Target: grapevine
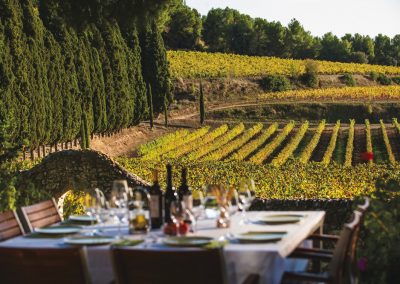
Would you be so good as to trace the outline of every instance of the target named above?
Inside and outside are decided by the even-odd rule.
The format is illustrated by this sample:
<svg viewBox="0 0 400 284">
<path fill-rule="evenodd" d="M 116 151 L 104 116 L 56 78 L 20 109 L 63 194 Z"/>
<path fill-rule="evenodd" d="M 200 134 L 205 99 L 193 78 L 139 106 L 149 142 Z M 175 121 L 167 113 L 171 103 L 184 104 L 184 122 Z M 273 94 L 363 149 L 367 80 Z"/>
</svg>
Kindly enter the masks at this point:
<svg viewBox="0 0 400 284">
<path fill-rule="evenodd" d="M 318 144 L 323 131 L 325 128 L 325 120 L 322 120 L 319 124 L 315 133 L 311 140 L 303 151 L 300 155 L 299 160 L 303 163 L 307 163 L 311 157 L 311 156 Z"/>
<path fill-rule="evenodd" d="M 322 161 L 320 162 L 326 166 L 331 162 L 331 160 L 332 156 L 335 149 L 339 131 L 340 127 L 340 120 L 338 120 L 332 131 L 332 135 L 328 146 L 325 152 Z"/>
<path fill-rule="evenodd" d="M 392 165 L 395 164 L 396 160 L 391 147 L 389 139 L 387 134 L 385 125 L 383 121 L 384 120 L 380 120 L 380 122 L 383 138 L 386 148 L 388 155 L 389 161 Z"/>
<path fill-rule="evenodd" d="M 235 153 L 233 154 L 229 160 L 233 160 L 240 161 L 244 160 L 247 157 L 265 142 L 274 133 L 278 128 L 278 123 L 274 123 L 266 130 L 256 139 L 245 145 Z"/>
<path fill-rule="evenodd" d="M 291 120 L 285 127 L 282 131 L 274 140 L 269 143 L 262 149 L 253 156 L 253 157 L 249 160 L 255 164 L 259 165 L 263 163 L 273 152 L 286 138 L 292 130 L 296 124 L 292 121 Z"/>
<path fill-rule="evenodd" d="M 205 161 L 212 161 L 221 160 L 234 151 L 239 148 L 247 142 L 258 133 L 262 130 L 264 124 L 258 123 L 251 128 L 246 131 L 243 135 L 229 143 L 229 144 L 214 151 L 203 158 L 200 160 Z"/>
<path fill-rule="evenodd" d="M 278 167 L 284 164 L 287 160 L 293 153 L 296 149 L 303 138 L 309 126 L 309 122 L 307 121 L 300 126 L 299 130 L 296 134 L 291 140 L 277 156 L 272 160 L 271 164 Z"/>
<path fill-rule="evenodd" d="M 353 119 L 351 120 L 350 121 L 349 130 L 347 143 L 346 147 L 345 158 L 344 166 L 347 167 L 351 167 L 352 163 L 352 158 L 354 146 L 354 128 L 355 120 Z"/>
</svg>

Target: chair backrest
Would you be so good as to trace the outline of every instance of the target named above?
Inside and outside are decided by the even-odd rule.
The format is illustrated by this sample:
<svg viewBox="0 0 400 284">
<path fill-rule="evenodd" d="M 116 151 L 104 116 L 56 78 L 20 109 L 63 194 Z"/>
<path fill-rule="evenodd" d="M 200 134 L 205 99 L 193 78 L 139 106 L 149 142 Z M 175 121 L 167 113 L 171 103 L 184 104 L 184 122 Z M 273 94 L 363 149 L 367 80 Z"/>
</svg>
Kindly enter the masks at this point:
<svg viewBox="0 0 400 284">
<path fill-rule="evenodd" d="M 26 248 L 18 248 L 0 247 L 0 276 L 2 284 L 51 284 L 55 283 L 62 284 L 86 284 L 90 283 L 86 267 L 85 255 L 86 251 L 78 247 L 70 248 L 54 248 L 50 249 Z"/>
<path fill-rule="evenodd" d="M 360 226 L 361 218 L 361 213 L 354 210 L 352 222 L 345 224 L 334 250 L 332 260 L 329 265 L 329 271 L 331 279 L 331 283 L 340 284 L 346 282 L 348 278 L 348 274 L 347 270 L 350 265 L 351 259 L 350 260 L 352 244 L 354 241 L 354 236 L 357 232 Z"/>
<path fill-rule="evenodd" d="M 62 218 L 57 208 L 57 205 L 54 199 L 49 200 L 45 201 L 39 203 L 21 208 L 21 210 L 27 226 L 27 229 L 32 232 L 36 228 L 40 228 L 54 224 L 62 221 Z"/>
<path fill-rule="evenodd" d="M 360 205 L 357 206 L 357 210 L 363 213 L 365 213 L 368 209 L 370 205 L 370 198 L 366 197 L 364 197 L 364 203 Z"/>
<path fill-rule="evenodd" d="M 116 284 L 126 284 L 130 283 L 145 284 L 163 284 L 167 283 L 182 284 L 190 283 L 193 284 L 220 284 L 227 283 L 223 255 L 221 249 L 212 249 L 208 250 L 204 249 L 167 250 L 163 251 L 157 250 L 142 250 L 118 248 L 112 248 L 112 256 L 116 280 Z"/>
<path fill-rule="evenodd" d="M 0 213 L 0 241 L 2 241 L 18 236 L 25 234 L 23 228 L 15 211 L 6 211 L 8 212 Z"/>
</svg>

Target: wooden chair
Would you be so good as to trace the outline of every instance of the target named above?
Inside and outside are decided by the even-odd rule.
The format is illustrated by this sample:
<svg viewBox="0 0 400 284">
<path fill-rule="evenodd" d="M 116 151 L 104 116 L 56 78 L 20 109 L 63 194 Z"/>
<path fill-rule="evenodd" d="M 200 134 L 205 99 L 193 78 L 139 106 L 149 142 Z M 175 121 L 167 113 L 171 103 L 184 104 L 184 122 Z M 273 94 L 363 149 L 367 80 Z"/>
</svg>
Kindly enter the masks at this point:
<svg viewBox="0 0 400 284">
<path fill-rule="evenodd" d="M 39 203 L 21 208 L 21 211 L 25 220 L 26 225 L 26 229 L 32 232 L 36 228 L 40 228 L 48 226 L 62 221 L 62 217 L 57 209 L 57 205 L 54 199 L 49 200 L 45 201 Z"/>
<path fill-rule="evenodd" d="M 72 283 L 77 284 L 89 284 L 90 280 L 87 272 L 85 258 L 86 251 L 78 247 L 70 248 L 60 248 L 44 249 L 32 248 L 18 248 L 0 247 L 0 282 L 3 284 L 24 284 L 28 283 L 33 284 L 68 284 Z"/>
<path fill-rule="evenodd" d="M 228 283 L 226 275 L 223 257 L 220 249 L 197 249 L 167 250 L 163 251 L 157 250 L 142 250 L 118 248 L 112 248 L 112 256 L 114 268 L 114 273 L 117 284 L 170 284 L 184 284 L 188 283 L 195 284 L 221 284 Z M 259 279 L 258 275 L 250 275 L 244 283 L 249 284 L 258 283 Z"/>
<path fill-rule="evenodd" d="M 307 254 L 304 258 L 315 260 L 330 261 L 328 267 L 328 271 L 323 273 L 295 272 L 285 272 L 285 273 L 282 279 L 282 283 L 289 283 L 293 281 L 297 282 L 316 282 L 336 284 L 340 284 L 347 283 L 348 279 L 348 267 L 350 267 L 350 250 L 354 241 L 354 236 L 360 226 L 361 218 L 361 213 L 355 210 L 353 221 L 350 223 L 346 223 L 335 246 L 332 256 L 330 256 L 324 253 L 320 253 L 316 252 Z"/>
<path fill-rule="evenodd" d="M 323 235 L 315 234 L 311 234 L 306 240 L 320 241 L 333 243 L 333 244 L 337 242 L 339 238 L 340 237 L 336 235 L 332 235 L 322 234 Z M 314 253 L 324 253 L 332 255 L 333 254 L 333 250 L 329 249 L 323 249 L 305 248 L 299 247 L 294 251 L 293 255 L 301 253 L 305 253 L 309 252 Z M 360 225 L 362 225 L 364 220 L 365 215 L 370 205 L 370 198 L 366 197 L 364 199 L 364 203 L 360 205 L 358 205 L 356 210 L 360 212 L 361 213 L 361 217 Z M 354 235 L 355 239 L 355 245 L 357 244 L 359 236 L 359 227 L 358 230 L 356 234 Z M 355 254 L 355 246 L 354 248 L 354 256 Z"/>
<path fill-rule="evenodd" d="M 9 212 L 0 213 L 0 241 L 2 241 L 16 237 L 22 235 L 24 235 L 24 230 L 15 211 L 7 211 Z"/>
</svg>

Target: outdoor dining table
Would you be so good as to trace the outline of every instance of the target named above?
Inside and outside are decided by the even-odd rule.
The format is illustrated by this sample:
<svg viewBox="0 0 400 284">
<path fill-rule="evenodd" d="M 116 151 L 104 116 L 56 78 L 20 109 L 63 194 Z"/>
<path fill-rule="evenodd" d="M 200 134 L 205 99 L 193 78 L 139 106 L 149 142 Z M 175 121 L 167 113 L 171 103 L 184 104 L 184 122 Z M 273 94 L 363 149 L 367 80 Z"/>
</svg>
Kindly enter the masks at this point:
<svg viewBox="0 0 400 284">
<path fill-rule="evenodd" d="M 238 243 L 227 243 L 223 248 L 229 283 L 235 284 L 243 281 L 248 274 L 260 274 L 260 283 L 271 284 L 279 283 L 285 270 L 291 270 L 304 269 L 308 263 L 304 260 L 287 258 L 299 245 L 310 245 L 304 240 L 312 233 L 321 232 L 325 215 L 325 211 L 253 211 L 247 213 L 245 223 L 240 211 L 231 217 L 231 227 L 224 229 L 216 228 L 216 221 L 212 219 L 198 220 L 196 236 L 214 237 L 217 240 L 225 240 L 231 234 L 245 233 L 250 231 L 271 232 L 288 232 L 281 240 L 276 242 L 244 244 Z M 110 284 L 114 278 L 109 249 L 109 245 L 103 246 L 87 246 L 88 269 L 93 283 L 98 284 Z M 62 238 L 31 238 L 22 236 L 0 243 L 1 247 L 55 248 L 65 246 Z M 274 214 L 297 214 L 303 216 L 300 222 L 290 224 L 268 225 L 251 222 L 258 218 Z M 138 245 L 126 248 L 129 249 L 173 250 L 188 249 L 165 246 L 162 241 L 164 237 L 161 230 L 152 230 L 150 234 L 152 241 L 146 241 Z M 117 235 L 118 229 L 116 225 L 108 225 L 100 227 L 105 235 Z M 128 234 L 127 225 L 121 229 L 123 233 Z M 144 236 L 132 236 L 139 238 Z"/>
</svg>

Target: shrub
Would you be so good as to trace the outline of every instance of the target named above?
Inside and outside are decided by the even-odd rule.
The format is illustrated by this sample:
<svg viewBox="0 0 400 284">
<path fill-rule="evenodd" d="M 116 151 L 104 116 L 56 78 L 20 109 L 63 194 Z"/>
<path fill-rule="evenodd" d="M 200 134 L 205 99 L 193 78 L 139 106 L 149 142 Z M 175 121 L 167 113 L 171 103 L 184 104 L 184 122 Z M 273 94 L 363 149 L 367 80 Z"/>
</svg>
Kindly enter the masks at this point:
<svg viewBox="0 0 400 284">
<path fill-rule="evenodd" d="M 376 72 L 370 72 L 369 77 L 371 80 L 376 81 L 378 77 L 378 73 Z"/>
<path fill-rule="evenodd" d="M 350 56 L 350 61 L 354 63 L 366 64 L 368 63 L 368 59 L 367 55 L 363 52 L 353 52 Z"/>
<path fill-rule="evenodd" d="M 390 85 L 392 82 L 392 80 L 384 74 L 379 74 L 377 78 L 377 82 L 378 82 L 382 85 Z"/>
<path fill-rule="evenodd" d="M 277 92 L 286 91 L 291 89 L 291 84 L 290 82 L 285 76 L 281 75 L 267 75 L 260 80 L 260 84 L 264 91 L 271 92 Z"/>
<path fill-rule="evenodd" d="M 393 80 L 391 81 L 397 84 L 400 85 L 400 77 L 394 77 L 390 79 Z"/>
<path fill-rule="evenodd" d="M 317 87 L 319 83 L 318 76 L 318 63 L 314 61 L 311 60 L 307 60 L 305 64 L 305 72 L 301 77 L 301 81 L 307 86 L 313 88 Z"/>
<path fill-rule="evenodd" d="M 355 80 L 353 75 L 349 73 L 346 73 L 341 76 L 340 75 L 340 80 L 345 84 L 348 86 L 355 86 L 356 84 Z"/>
<path fill-rule="evenodd" d="M 364 222 L 365 230 L 361 236 L 365 236 L 362 240 L 359 252 L 359 267 L 361 271 L 361 277 L 360 282 L 368 284 L 377 283 L 397 283 L 400 276 L 400 272 L 398 268 L 398 261 L 400 258 L 400 250 L 398 245 L 400 241 L 400 224 L 398 221 L 400 218 L 400 200 L 399 195 L 400 185 L 397 175 L 392 178 L 382 177 L 376 181 L 376 188 L 375 199 L 372 200 L 370 209 L 366 214 Z"/>
</svg>

